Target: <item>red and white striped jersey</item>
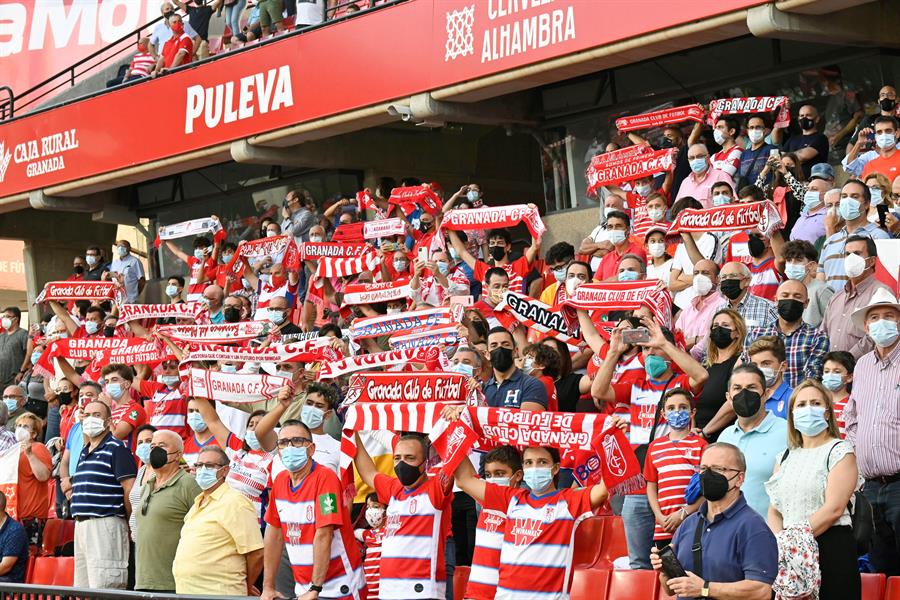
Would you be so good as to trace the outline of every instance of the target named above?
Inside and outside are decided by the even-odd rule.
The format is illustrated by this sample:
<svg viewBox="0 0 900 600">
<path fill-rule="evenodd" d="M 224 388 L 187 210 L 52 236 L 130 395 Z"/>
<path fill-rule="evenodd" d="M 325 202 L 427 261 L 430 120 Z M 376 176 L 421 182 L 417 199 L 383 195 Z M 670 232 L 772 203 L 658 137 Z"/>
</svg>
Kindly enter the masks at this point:
<svg viewBox="0 0 900 600">
<path fill-rule="evenodd" d="M 207 258 L 202 262 L 194 256 L 188 256 L 188 266 L 190 274 L 187 299 L 188 302 L 198 302 L 202 300 L 202 295 L 205 288 L 209 285 L 215 282 L 216 275 L 218 270 L 215 262 L 211 258 Z M 207 275 L 202 283 L 200 280 L 205 269 Z"/>
<path fill-rule="evenodd" d="M 145 403 L 145 409 L 149 417 L 149 423 L 158 429 L 172 430 L 185 440 L 191 435 L 191 431 L 186 422 L 187 406 L 188 402 L 181 394 L 179 388 L 171 389 L 161 383 L 141 380 L 139 386 L 139 392 L 143 397 L 150 398 Z"/>
<path fill-rule="evenodd" d="M 778 287 L 784 278 L 777 269 L 774 257 L 770 257 L 757 265 L 751 264 L 747 265 L 752 275 L 749 291 L 752 294 L 770 301 L 774 301 L 775 299 Z"/>
<path fill-rule="evenodd" d="M 203 449 L 209 446 L 220 446 L 215 437 L 211 436 L 206 442 L 201 443 L 197 440 L 196 433 L 188 437 L 184 442 L 184 450 L 183 457 L 188 466 L 193 467 L 197 461 L 200 453 Z M 236 452 L 242 449 L 243 445 L 243 441 L 233 434 L 229 434 L 225 450 L 232 459 Z"/>
<path fill-rule="evenodd" d="M 270 453 L 262 450 L 251 450 L 246 452 L 241 451 L 232 459 L 226 481 L 231 488 L 239 492 L 249 499 L 253 504 L 261 524 L 263 519 L 262 506 L 262 493 L 268 485 L 271 467 L 275 452 Z"/>
<path fill-rule="evenodd" d="M 655 439 L 649 444 L 644 469 L 644 476 L 647 481 L 657 483 L 658 504 L 663 515 L 668 515 L 677 511 L 686 505 L 685 491 L 693 474 L 693 467 L 700 465 L 701 454 L 708 443 L 699 436 L 692 434 L 680 441 L 671 440 L 668 436 Z M 670 540 L 673 536 L 663 530 L 659 523 L 655 523 L 654 540 Z"/>
<path fill-rule="evenodd" d="M 493 600 L 499 580 L 499 567 L 506 520 L 505 512 L 484 508 L 480 514 L 476 530 L 475 545 L 468 584 L 464 595 L 467 600 Z"/>
<path fill-rule="evenodd" d="M 360 553 L 350 525 L 350 518 L 342 499 L 342 485 L 334 472 L 313 462 L 311 470 L 295 489 L 292 485 L 289 472 L 280 473 L 275 479 L 265 517 L 266 524 L 281 529 L 296 584 L 295 593 L 298 598 L 309 590 L 314 566 L 313 546 L 316 530 L 321 527 L 334 526 L 330 554 L 330 560 L 323 584 L 322 597 L 360 600 L 365 598 L 365 582 Z"/>
<path fill-rule="evenodd" d="M 292 285 L 287 281 L 277 287 L 271 285 L 260 281 L 258 288 L 258 295 L 256 307 L 256 319 L 263 320 L 268 318 L 267 310 L 271 300 L 276 297 L 284 297 L 288 299 L 289 307 L 293 307 L 298 289 L 298 285 Z"/>
<path fill-rule="evenodd" d="M 538 598 L 549 600 L 563 600 L 568 598 L 568 584 L 571 573 L 575 530 L 581 521 L 593 515 L 590 503 L 590 488 L 575 489 L 567 488 L 539 497 L 527 490 L 486 483 L 484 509 L 504 511 L 507 516 L 500 558 L 499 582 L 494 597 L 498 600 L 520 600 L 524 598 Z"/>
<path fill-rule="evenodd" d="M 385 534 L 385 528 L 383 524 L 381 527 L 370 529 L 359 529 L 355 530 L 356 538 L 365 546 L 365 556 L 363 560 L 363 566 L 367 590 L 367 600 L 379 600 L 380 563 L 382 542 Z"/>
<path fill-rule="evenodd" d="M 430 477 L 415 489 L 406 489 L 396 478 L 377 473 L 373 482 L 379 501 L 386 505 L 385 536 L 382 543 L 380 593 L 380 600 L 407 600 L 411 598 L 445 598 L 446 574 L 444 552 L 446 539 L 450 528 L 452 493 L 445 490 L 437 477 Z"/>
<path fill-rule="evenodd" d="M 835 419 L 839 428 L 841 439 L 845 439 L 846 436 L 845 425 L 842 414 L 849 399 L 849 394 L 842 399 L 834 402 L 834 411 Z"/>
<path fill-rule="evenodd" d="M 526 258 L 523 256 L 514 261 L 505 265 L 497 265 L 505 270 L 509 277 L 509 290 L 520 294 L 528 292 L 524 288 L 524 284 L 525 278 L 531 270 L 531 264 L 527 262 Z M 486 272 L 493 267 L 482 260 L 477 260 L 473 271 L 474 279 L 484 282 Z M 487 286 L 484 286 L 482 294 L 483 298 L 487 296 Z"/>
<path fill-rule="evenodd" d="M 743 150 L 740 146 L 736 145 L 727 150 L 722 150 L 714 154 L 711 158 L 711 163 L 714 168 L 724 172 L 733 178 L 740 166 L 741 155 Z"/>
<path fill-rule="evenodd" d="M 646 373 L 643 361 L 643 356 L 640 352 L 625 361 L 617 363 L 611 383 L 638 383 L 646 379 Z M 599 354 L 594 354 L 587 366 L 587 375 L 593 380 L 602 365 L 608 352 L 609 344 L 604 344 Z M 630 403 L 622 402 L 617 401 L 607 406 L 606 413 L 626 418 L 630 416 Z"/>
<path fill-rule="evenodd" d="M 130 64 L 130 75 L 134 76 L 138 75 L 143 76 L 149 76 L 150 72 L 157 61 L 149 52 L 139 52 L 134 55 Z"/>
</svg>

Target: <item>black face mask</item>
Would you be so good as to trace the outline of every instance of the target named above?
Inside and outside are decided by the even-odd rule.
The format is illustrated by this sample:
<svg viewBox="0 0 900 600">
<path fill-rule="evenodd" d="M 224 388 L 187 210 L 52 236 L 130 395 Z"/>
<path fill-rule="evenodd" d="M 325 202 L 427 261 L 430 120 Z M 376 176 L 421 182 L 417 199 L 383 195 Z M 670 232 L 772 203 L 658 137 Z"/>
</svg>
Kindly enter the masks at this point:
<svg viewBox="0 0 900 600">
<path fill-rule="evenodd" d="M 505 247 L 497 246 L 490 246 L 488 250 L 491 257 L 494 261 L 498 261 L 503 259 L 506 255 L 506 251 Z"/>
<path fill-rule="evenodd" d="M 167 464 L 168 460 L 168 452 L 163 448 L 158 446 L 151 449 L 149 460 L 150 466 L 155 469 L 161 468 Z"/>
<path fill-rule="evenodd" d="M 731 300 L 737 299 L 742 294 L 741 284 L 741 280 L 731 279 L 721 281 L 720 290 L 725 296 Z"/>
<path fill-rule="evenodd" d="M 761 396 L 756 392 L 746 388 L 733 395 L 732 400 L 733 411 L 740 417 L 747 418 L 754 416 L 759 410 L 761 403 Z"/>
<path fill-rule="evenodd" d="M 429 231 L 432 228 L 433 224 L 432 222 L 420 222 L 419 226 L 419 230 L 424 233 Z"/>
<path fill-rule="evenodd" d="M 777 306 L 778 315 L 787 322 L 792 323 L 801 319 L 804 310 L 804 306 L 800 301 L 793 299 L 783 299 L 778 301 Z"/>
<path fill-rule="evenodd" d="M 73 269 L 73 273 L 77 275 L 79 275 L 83 274 L 85 270 L 83 266 L 74 266 Z"/>
<path fill-rule="evenodd" d="M 224 320 L 229 323 L 237 323 L 240 319 L 240 310 L 234 307 L 227 307 L 223 309 Z"/>
<path fill-rule="evenodd" d="M 482 339 L 486 339 L 488 332 L 488 328 L 485 322 L 477 319 L 472 321 L 472 327 L 477 335 Z"/>
<path fill-rule="evenodd" d="M 408 487 L 412 485 L 420 478 L 421 474 L 420 466 L 414 466 L 404 461 L 400 461 L 394 465 L 395 474 L 402 485 Z"/>
<path fill-rule="evenodd" d="M 708 469 L 702 473 L 700 480 L 700 485 L 701 495 L 709 501 L 718 501 L 725 497 L 730 488 L 729 485 L 729 479 L 723 475 L 712 470 Z"/>
<path fill-rule="evenodd" d="M 115 327 L 111 326 L 105 326 L 103 330 L 103 336 L 109 338 L 109 337 L 113 337 L 115 334 Z"/>
<path fill-rule="evenodd" d="M 58 401 L 60 405 L 68 405 L 72 402 L 71 392 L 60 392 L 57 396 Z"/>
<path fill-rule="evenodd" d="M 497 371 L 502 373 L 507 371 L 513 366 L 513 352 L 511 348 L 499 347 L 490 352 L 490 358 L 492 367 Z"/>
<path fill-rule="evenodd" d="M 174 15 L 173 11 L 163 12 L 163 16 L 166 21 L 170 18 L 173 13 Z"/>
<path fill-rule="evenodd" d="M 710 339 L 717 348 L 721 349 L 725 349 L 733 343 L 732 334 L 732 330 L 721 326 L 713 326 L 710 332 Z"/>
<path fill-rule="evenodd" d="M 880 106 L 882 111 L 886 112 L 890 112 L 895 108 L 896 104 L 896 100 L 889 98 L 884 98 L 879 101 Z"/>
<path fill-rule="evenodd" d="M 750 235 L 748 242 L 748 249 L 751 256 L 755 258 L 760 258 L 765 253 L 766 249 L 765 243 L 757 236 Z"/>
<path fill-rule="evenodd" d="M 802 130 L 809 130 L 813 128 L 814 124 L 814 120 L 809 118 L 805 117 L 804 118 L 800 118 L 798 122 Z"/>
<path fill-rule="evenodd" d="M 663 149 L 673 148 L 674 146 L 673 142 L 668 138 L 664 137 L 661 142 L 660 145 Z"/>
</svg>

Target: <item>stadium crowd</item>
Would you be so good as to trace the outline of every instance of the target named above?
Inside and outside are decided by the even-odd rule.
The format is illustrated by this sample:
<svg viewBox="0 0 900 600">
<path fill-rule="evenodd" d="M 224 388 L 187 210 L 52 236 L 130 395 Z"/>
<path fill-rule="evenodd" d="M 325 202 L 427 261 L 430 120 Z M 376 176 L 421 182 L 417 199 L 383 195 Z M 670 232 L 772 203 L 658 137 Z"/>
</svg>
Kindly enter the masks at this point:
<svg viewBox="0 0 900 600">
<path fill-rule="evenodd" d="M 877 116 L 852 110 L 843 131 L 827 131 L 814 106 L 763 105 L 765 112 L 732 104 L 659 111 L 643 129 L 624 122 L 614 144 L 593 158 L 587 176 L 598 205 L 598 224 L 585 240 L 546 228 L 535 205 L 503 204 L 474 182 L 445 195 L 437 184 L 384 178 L 372 189 L 323 203 L 302 188 L 288 192 L 280 209 L 262 209 L 242 230 L 211 216 L 159 227 L 157 249 L 183 268 L 165 281 L 164 299 L 150 297 L 144 266 L 124 239 L 108 250 L 92 243 L 35 301 L 43 317 L 27 331 L 20 327 L 22 306 L 4 309 L 0 340 L 1 448 L 17 460 L 17 476 L 2 497 L 0 581 L 23 581 L 29 544 L 38 544 L 48 514 L 74 521 L 75 586 L 277 598 L 453 599 L 454 567 L 471 566 L 464 598 L 568 598 L 576 527 L 594 514 L 622 515 L 629 555 L 616 561 L 616 569 L 657 569 L 665 591 L 681 598 L 860 598 L 860 569 L 900 576 L 900 302 L 886 259 L 900 233 L 900 185 L 896 89 L 884 86 Z"/>
</svg>

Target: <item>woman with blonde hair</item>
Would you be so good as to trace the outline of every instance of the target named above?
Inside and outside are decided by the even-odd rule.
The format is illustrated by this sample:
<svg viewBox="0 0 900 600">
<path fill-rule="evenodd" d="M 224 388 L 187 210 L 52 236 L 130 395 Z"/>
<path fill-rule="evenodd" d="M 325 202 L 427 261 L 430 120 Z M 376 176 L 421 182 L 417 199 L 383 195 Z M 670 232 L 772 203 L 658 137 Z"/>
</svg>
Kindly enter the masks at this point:
<svg viewBox="0 0 900 600">
<path fill-rule="evenodd" d="M 890 204 L 892 189 L 891 182 L 883 173 L 873 172 L 865 177 L 864 182 L 870 191 L 871 197 L 870 209 L 867 218 L 869 222 L 878 224 L 880 227 L 885 228 L 885 224 L 883 221 L 887 213 Z"/>
<path fill-rule="evenodd" d="M 788 528 L 809 528 L 818 546 L 821 577 L 820 600 L 858 600 L 861 594 L 856 551 L 857 546 L 852 529 L 848 506 L 855 490 L 861 483 L 853 446 L 840 438 L 830 391 L 816 380 L 806 379 L 794 389 L 789 401 L 788 423 L 788 448 L 778 460 L 771 478 L 765 485 L 771 502 L 768 515 L 769 525 L 776 534 Z"/>
<path fill-rule="evenodd" d="M 725 308 L 717 311 L 713 317 L 706 340 L 704 366 L 707 370 L 709 377 L 697 399 L 694 432 L 710 442 L 714 442 L 725 427 L 734 422 L 735 416 L 730 404 L 726 402 L 725 396 L 731 372 L 739 358 L 747 332 L 747 327 L 741 315 L 733 309 Z"/>
</svg>

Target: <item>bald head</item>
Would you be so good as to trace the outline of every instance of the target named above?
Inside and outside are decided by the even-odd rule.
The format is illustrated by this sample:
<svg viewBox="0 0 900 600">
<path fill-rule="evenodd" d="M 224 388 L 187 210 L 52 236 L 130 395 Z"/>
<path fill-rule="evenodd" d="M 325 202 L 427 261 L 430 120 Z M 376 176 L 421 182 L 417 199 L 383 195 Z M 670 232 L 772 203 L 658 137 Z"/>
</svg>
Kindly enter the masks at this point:
<svg viewBox="0 0 900 600">
<path fill-rule="evenodd" d="M 800 280 L 794 280 L 788 279 L 780 284 L 776 292 L 776 301 L 785 300 L 797 300 L 805 305 L 808 299 L 808 292 L 805 284 Z"/>
<path fill-rule="evenodd" d="M 224 291 L 219 285 L 209 285 L 204 290 L 202 295 L 209 305 L 210 312 L 217 313 L 222 307 L 224 296 Z"/>
<path fill-rule="evenodd" d="M 152 446 L 162 446 L 169 452 L 178 452 L 179 454 L 183 453 L 184 447 L 182 438 L 176 433 L 174 431 L 161 429 L 154 432 L 151 442 Z"/>
</svg>

